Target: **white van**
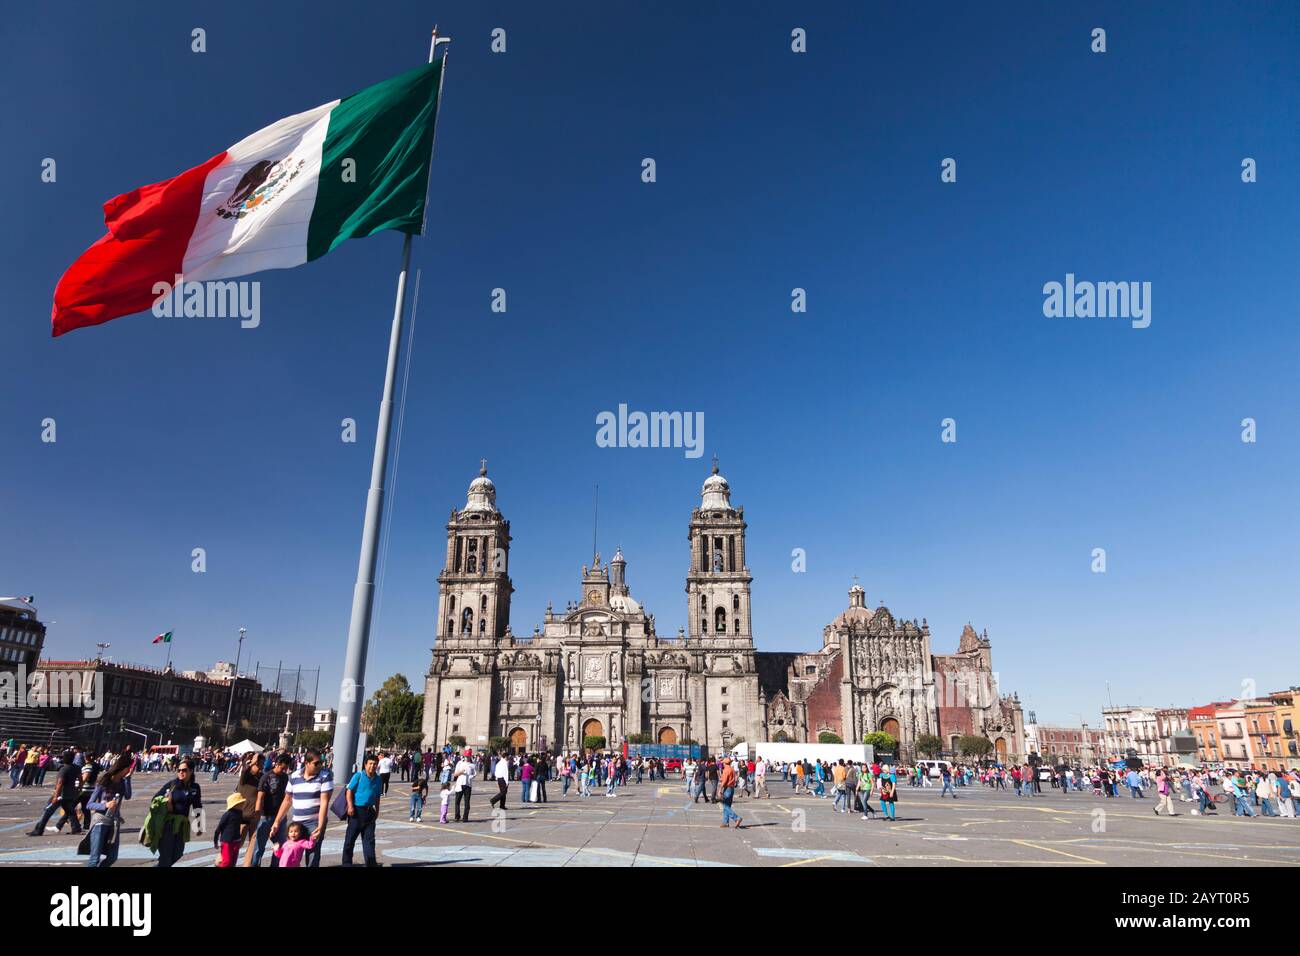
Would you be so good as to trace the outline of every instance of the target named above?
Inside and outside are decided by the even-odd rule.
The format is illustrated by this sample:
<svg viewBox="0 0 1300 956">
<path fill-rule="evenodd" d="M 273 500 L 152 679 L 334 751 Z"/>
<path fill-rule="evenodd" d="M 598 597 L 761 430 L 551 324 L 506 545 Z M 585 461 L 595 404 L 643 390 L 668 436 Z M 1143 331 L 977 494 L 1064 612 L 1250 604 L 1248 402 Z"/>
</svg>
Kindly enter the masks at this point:
<svg viewBox="0 0 1300 956">
<path fill-rule="evenodd" d="M 919 760 L 916 765 L 924 768 L 927 776 L 936 779 L 941 777 L 943 768 L 948 768 L 950 775 L 952 771 L 952 766 L 950 762 L 945 760 Z"/>
</svg>

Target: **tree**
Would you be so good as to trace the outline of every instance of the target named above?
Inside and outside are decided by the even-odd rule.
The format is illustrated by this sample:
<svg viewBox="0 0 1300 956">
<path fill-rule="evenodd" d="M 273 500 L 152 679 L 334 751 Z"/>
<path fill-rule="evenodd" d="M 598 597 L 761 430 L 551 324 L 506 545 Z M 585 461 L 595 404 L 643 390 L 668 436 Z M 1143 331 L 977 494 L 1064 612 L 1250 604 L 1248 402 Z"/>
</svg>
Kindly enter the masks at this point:
<svg viewBox="0 0 1300 956">
<path fill-rule="evenodd" d="M 297 747 L 319 750 L 323 750 L 331 744 L 331 737 L 328 732 L 315 730 L 300 730 L 295 737 L 295 743 Z"/>
<path fill-rule="evenodd" d="M 863 743 L 873 747 L 874 752 L 881 753 L 894 753 L 897 749 L 898 741 L 893 735 L 885 732 L 874 732 L 863 735 Z"/>
<path fill-rule="evenodd" d="M 654 743 L 654 738 L 652 734 L 648 732 L 640 732 L 629 735 L 627 739 L 629 744 L 650 744 Z"/>
<path fill-rule="evenodd" d="M 510 750 L 510 742 L 508 738 L 503 736 L 493 736 L 489 738 L 488 747 L 489 753 L 498 753 Z"/>
<path fill-rule="evenodd" d="M 418 731 L 408 732 L 397 733 L 396 740 L 396 744 L 398 749 L 416 751 L 420 750 L 423 740 L 423 734 Z"/>
<path fill-rule="evenodd" d="M 454 750 L 461 750 L 465 748 L 467 743 L 466 738 L 462 735 L 451 735 L 447 742 L 451 745 Z"/>
<path fill-rule="evenodd" d="M 588 735 L 584 737 L 584 748 L 588 750 L 604 750 L 606 743 L 606 737 L 597 735 Z"/>
<path fill-rule="evenodd" d="M 919 734 L 916 740 L 916 747 L 919 752 L 930 757 L 937 757 L 944 749 L 943 741 L 936 735 L 927 733 Z"/>
<path fill-rule="evenodd" d="M 406 677 L 399 673 L 387 679 L 363 707 L 362 726 L 376 744 L 380 745 L 397 743 L 399 733 L 420 733 L 423 714 L 423 696 L 413 693 Z"/>
<path fill-rule="evenodd" d="M 975 735 L 962 735 L 958 741 L 958 749 L 961 754 L 978 758 L 986 755 L 994 749 L 993 742 L 984 737 Z"/>
<path fill-rule="evenodd" d="M 826 731 L 821 731 L 818 736 L 818 743 L 823 744 L 842 744 L 843 740 L 840 736 L 832 732 Z"/>
</svg>

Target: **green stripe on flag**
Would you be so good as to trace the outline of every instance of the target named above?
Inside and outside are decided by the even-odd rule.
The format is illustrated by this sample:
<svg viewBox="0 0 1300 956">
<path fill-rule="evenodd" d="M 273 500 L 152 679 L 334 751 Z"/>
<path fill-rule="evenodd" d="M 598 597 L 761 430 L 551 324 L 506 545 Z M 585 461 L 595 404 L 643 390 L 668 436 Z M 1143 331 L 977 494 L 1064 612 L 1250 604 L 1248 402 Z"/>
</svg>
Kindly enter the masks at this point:
<svg viewBox="0 0 1300 956">
<path fill-rule="evenodd" d="M 389 228 L 416 235 L 422 228 L 442 63 L 441 59 L 362 90 L 340 102 L 331 113 L 323 149 L 318 190 L 307 236 L 307 260 L 317 259 L 348 238 L 364 237 Z"/>
</svg>

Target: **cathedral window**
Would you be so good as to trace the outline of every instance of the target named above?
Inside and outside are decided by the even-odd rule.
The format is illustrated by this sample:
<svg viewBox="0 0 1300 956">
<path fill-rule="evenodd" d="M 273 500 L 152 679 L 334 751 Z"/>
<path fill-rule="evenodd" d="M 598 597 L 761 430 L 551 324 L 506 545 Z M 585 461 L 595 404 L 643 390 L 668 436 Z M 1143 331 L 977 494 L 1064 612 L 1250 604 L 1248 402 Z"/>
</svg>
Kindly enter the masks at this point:
<svg viewBox="0 0 1300 956">
<path fill-rule="evenodd" d="M 488 599 L 485 594 L 481 599 L 480 607 L 481 611 L 486 612 L 488 604 Z"/>
<path fill-rule="evenodd" d="M 707 634 L 708 630 L 708 621 L 707 617 L 701 617 L 701 632 Z"/>
<path fill-rule="evenodd" d="M 479 631 L 480 635 L 486 634 L 486 619 L 481 618 L 479 622 Z"/>
<path fill-rule="evenodd" d="M 741 626 L 740 619 L 736 618 L 734 621 L 734 628 L 733 633 L 737 634 L 737 635 L 741 633 Z"/>
<path fill-rule="evenodd" d="M 477 571 L 477 560 L 475 555 L 471 554 L 467 559 L 466 568 L 467 572 L 474 573 Z"/>
<path fill-rule="evenodd" d="M 701 594 L 700 602 L 701 610 L 703 611 L 707 611 L 707 596 Z"/>
<path fill-rule="evenodd" d="M 717 633 L 726 634 L 726 616 L 724 608 L 719 607 L 716 611 L 715 616 L 715 630 Z"/>
<path fill-rule="evenodd" d="M 739 612 L 740 608 L 740 599 L 738 595 L 733 595 L 733 612 Z"/>
<path fill-rule="evenodd" d="M 449 597 L 449 602 L 448 609 L 450 613 L 454 614 L 455 610 L 456 603 L 456 599 L 454 595 Z"/>
<path fill-rule="evenodd" d="M 465 608 L 462 613 L 462 634 L 472 634 L 473 624 L 473 613 L 471 608 Z"/>
<path fill-rule="evenodd" d="M 454 626 L 454 619 L 450 617 L 447 620 L 447 628 L 446 632 L 449 637 L 454 634 L 455 627 Z"/>
</svg>

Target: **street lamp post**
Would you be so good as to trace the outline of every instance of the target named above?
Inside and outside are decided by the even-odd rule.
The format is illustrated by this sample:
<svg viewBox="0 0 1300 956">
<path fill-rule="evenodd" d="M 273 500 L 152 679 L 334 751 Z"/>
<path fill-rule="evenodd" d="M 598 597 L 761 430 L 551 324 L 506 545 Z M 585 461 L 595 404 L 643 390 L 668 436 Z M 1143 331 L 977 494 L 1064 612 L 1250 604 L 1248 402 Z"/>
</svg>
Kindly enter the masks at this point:
<svg viewBox="0 0 1300 956">
<path fill-rule="evenodd" d="M 242 654 L 242 644 L 247 628 L 240 626 L 237 648 L 237 656 L 231 678 L 231 689 L 227 716 L 223 733 L 224 743 L 228 744 L 229 730 L 233 708 L 233 704 L 238 674 L 239 661 Z"/>
</svg>

